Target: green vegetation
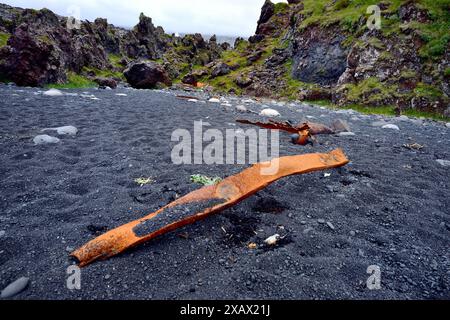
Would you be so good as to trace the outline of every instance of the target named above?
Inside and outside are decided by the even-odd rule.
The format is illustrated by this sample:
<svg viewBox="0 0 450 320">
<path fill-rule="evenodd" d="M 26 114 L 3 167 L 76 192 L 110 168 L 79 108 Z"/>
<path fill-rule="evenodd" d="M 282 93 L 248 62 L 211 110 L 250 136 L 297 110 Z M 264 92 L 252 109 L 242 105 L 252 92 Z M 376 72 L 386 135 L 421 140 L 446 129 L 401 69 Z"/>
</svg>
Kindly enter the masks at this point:
<svg viewBox="0 0 450 320">
<path fill-rule="evenodd" d="M 133 181 L 141 187 L 142 187 L 148 184 L 150 184 L 154 182 L 155 181 L 151 178 L 144 178 L 140 177 L 142 178 L 138 178 Z"/>
<path fill-rule="evenodd" d="M 276 14 L 285 13 L 289 8 L 289 7 L 288 3 L 279 2 L 281 3 L 275 3 L 275 8 L 274 13 Z"/>
<path fill-rule="evenodd" d="M 350 101 L 359 101 L 364 100 L 368 105 L 375 104 L 380 104 L 385 99 L 391 98 L 397 96 L 397 90 L 398 86 L 394 84 L 387 85 L 381 82 L 375 77 L 370 78 L 366 79 L 357 84 L 348 84 L 344 86 L 348 91 L 347 96 Z"/>
<path fill-rule="evenodd" d="M 119 69 L 123 69 L 124 66 L 120 63 L 122 59 L 122 56 L 120 55 L 114 54 L 110 54 L 109 53 L 108 58 L 110 62 L 114 67 Z"/>
<path fill-rule="evenodd" d="M 340 107 L 340 109 L 349 109 L 357 111 L 364 114 L 376 114 L 390 116 L 394 116 L 396 115 L 395 111 L 395 107 L 391 106 L 380 106 L 374 107 L 370 106 L 366 106 L 355 104 L 351 104 L 343 107 Z"/>
<path fill-rule="evenodd" d="M 443 121 L 450 122 L 450 118 L 443 115 L 438 114 L 434 113 L 416 110 L 412 109 L 408 109 L 403 112 L 403 115 L 405 115 L 409 117 L 419 118 L 423 118 L 432 119 L 439 121 Z"/>
<path fill-rule="evenodd" d="M 450 68 L 446 68 L 444 72 L 444 76 L 447 78 L 449 78 L 450 76 Z"/>
<path fill-rule="evenodd" d="M 6 46 L 8 41 L 10 37 L 10 34 L 6 33 L 0 32 L 0 48 Z"/>
<path fill-rule="evenodd" d="M 51 84 L 47 86 L 48 88 L 63 89 L 70 89 L 87 88 L 96 87 L 97 85 L 96 83 L 80 75 L 78 75 L 70 71 L 67 75 L 67 82 L 64 84 Z"/>
<path fill-rule="evenodd" d="M 198 175 L 192 175 L 190 179 L 191 181 L 192 182 L 204 185 L 204 186 L 208 186 L 215 185 L 221 182 L 222 180 L 223 179 L 218 177 L 212 178 L 202 175 L 196 174 Z"/>
<path fill-rule="evenodd" d="M 433 99 L 438 99 L 442 97 L 443 97 L 443 92 L 439 89 L 433 86 L 421 83 L 419 83 L 415 89 L 414 92 L 416 96 L 424 98 Z"/>
<path fill-rule="evenodd" d="M 95 74 L 96 77 L 107 78 L 111 78 L 125 80 L 125 78 L 122 72 L 118 71 L 106 70 L 101 70 L 96 68 L 84 67 L 83 70 L 84 73 L 91 73 Z"/>
<path fill-rule="evenodd" d="M 387 8 L 382 11 L 382 32 L 385 36 L 396 35 L 400 35 L 402 31 L 413 31 L 420 35 L 425 42 L 419 54 L 424 58 L 434 59 L 443 55 L 447 45 L 450 40 L 450 13 L 448 0 L 418 0 L 414 1 L 418 8 L 427 12 L 430 21 L 421 23 L 417 21 L 402 24 L 398 14 L 399 7 L 407 1 L 400 0 L 387 0 L 383 1 Z M 303 0 L 304 8 L 302 12 L 306 17 L 301 23 L 300 28 L 305 28 L 314 24 L 326 27 L 335 24 L 339 24 L 343 30 L 347 30 L 352 32 L 351 38 L 366 30 L 366 24 L 359 24 L 361 17 L 368 17 L 367 10 L 368 6 L 381 4 L 378 0 L 339 0 L 335 1 L 325 0 Z"/>
</svg>

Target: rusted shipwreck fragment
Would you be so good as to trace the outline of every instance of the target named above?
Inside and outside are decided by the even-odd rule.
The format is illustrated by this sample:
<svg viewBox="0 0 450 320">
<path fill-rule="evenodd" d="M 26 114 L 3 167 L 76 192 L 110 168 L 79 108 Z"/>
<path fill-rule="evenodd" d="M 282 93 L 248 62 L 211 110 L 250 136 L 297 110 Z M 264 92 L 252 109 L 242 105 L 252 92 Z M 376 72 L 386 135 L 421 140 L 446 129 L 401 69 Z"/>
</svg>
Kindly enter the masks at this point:
<svg viewBox="0 0 450 320">
<path fill-rule="evenodd" d="M 289 122 L 283 122 L 271 120 L 267 122 L 263 122 L 246 120 L 237 120 L 238 123 L 258 126 L 262 128 L 273 130 L 281 130 L 290 133 L 298 135 L 298 138 L 295 139 L 295 143 L 302 146 L 306 145 L 311 142 L 315 135 L 326 134 L 332 134 L 336 132 L 334 130 L 322 124 L 310 122 L 306 122 L 295 125 Z"/>
<path fill-rule="evenodd" d="M 201 220 L 211 215 L 229 208 L 263 189 L 272 183 L 284 177 L 345 166 L 349 161 L 340 148 L 327 154 L 310 154 L 284 157 L 275 159 L 270 162 L 256 164 L 236 175 L 229 177 L 216 185 L 204 187 L 189 194 L 175 201 L 155 212 L 141 219 L 131 222 L 106 233 L 86 244 L 70 255 L 78 259 L 80 266 L 85 266 L 99 259 L 103 260 L 121 253 L 130 248 L 143 243 L 174 230 Z"/>
</svg>

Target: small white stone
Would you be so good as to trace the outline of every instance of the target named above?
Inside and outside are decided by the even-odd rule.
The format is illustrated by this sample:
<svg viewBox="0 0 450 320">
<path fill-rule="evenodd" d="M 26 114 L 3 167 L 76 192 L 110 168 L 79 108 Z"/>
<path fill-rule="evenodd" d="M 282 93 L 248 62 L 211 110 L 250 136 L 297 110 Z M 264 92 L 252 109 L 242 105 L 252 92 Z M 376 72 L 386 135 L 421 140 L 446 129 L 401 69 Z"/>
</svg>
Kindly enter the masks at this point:
<svg viewBox="0 0 450 320">
<path fill-rule="evenodd" d="M 37 145 L 51 144 L 55 144 L 60 142 L 60 139 L 46 135 L 37 135 L 33 140 L 33 142 Z"/>
<path fill-rule="evenodd" d="M 10 298 L 18 294 L 24 290 L 28 285 L 29 281 L 29 278 L 23 277 L 22 277 L 13 282 L 6 287 L 1 293 L 0 297 L 3 298 Z"/>
<path fill-rule="evenodd" d="M 210 101 L 208 102 L 213 103 L 220 103 L 220 100 L 216 98 L 212 98 L 208 100 Z"/>
<path fill-rule="evenodd" d="M 55 131 L 59 134 L 57 135 L 70 135 L 74 136 L 78 133 L 78 129 L 76 127 L 72 126 L 62 126 L 64 127 L 50 128 L 49 128 L 42 130 L 43 132 L 48 131 Z"/>
<path fill-rule="evenodd" d="M 55 89 L 51 89 L 49 90 L 44 92 L 43 95 L 48 96 L 56 97 L 57 96 L 63 96 L 63 93 L 59 90 Z"/>
<path fill-rule="evenodd" d="M 386 129 L 388 129 L 400 131 L 400 128 L 396 125 L 392 124 L 388 124 L 386 125 L 385 125 L 381 128 Z"/>
<path fill-rule="evenodd" d="M 351 132 L 341 132 L 337 135 L 342 137 L 349 136 L 355 136 L 355 133 Z"/>
<path fill-rule="evenodd" d="M 446 127 L 449 128 L 450 128 L 450 122 L 448 123 L 446 123 Z"/>
<path fill-rule="evenodd" d="M 6 233 L 4 230 L 0 230 L 0 237 L 3 237 Z"/>
<path fill-rule="evenodd" d="M 236 105 L 236 110 L 239 112 L 246 112 L 248 111 L 246 107 L 243 105 L 238 105 L 237 107 Z"/>
<path fill-rule="evenodd" d="M 270 117 L 279 117 L 281 116 L 279 112 L 277 110 L 271 109 L 266 109 L 262 110 L 260 114 L 261 116 Z"/>
<path fill-rule="evenodd" d="M 272 246 L 277 244 L 280 239 L 281 238 L 279 234 L 276 234 L 268 238 L 264 241 L 267 245 L 271 245 Z"/>
<path fill-rule="evenodd" d="M 199 101 L 196 99 L 188 99 L 187 101 L 189 102 L 196 103 Z"/>
<path fill-rule="evenodd" d="M 117 93 L 116 96 L 123 96 L 124 97 L 128 95 L 124 93 L 123 93 Z"/>
<path fill-rule="evenodd" d="M 439 159 L 440 160 L 436 160 L 440 165 L 446 167 L 450 167 L 450 162 L 449 160 L 445 160 Z"/>
<path fill-rule="evenodd" d="M 228 103 L 223 103 L 222 106 L 227 107 L 232 107 L 232 105 Z"/>
<path fill-rule="evenodd" d="M 381 127 L 386 125 L 388 124 L 384 121 L 376 121 L 372 123 L 371 126 L 376 127 Z"/>
</svg>

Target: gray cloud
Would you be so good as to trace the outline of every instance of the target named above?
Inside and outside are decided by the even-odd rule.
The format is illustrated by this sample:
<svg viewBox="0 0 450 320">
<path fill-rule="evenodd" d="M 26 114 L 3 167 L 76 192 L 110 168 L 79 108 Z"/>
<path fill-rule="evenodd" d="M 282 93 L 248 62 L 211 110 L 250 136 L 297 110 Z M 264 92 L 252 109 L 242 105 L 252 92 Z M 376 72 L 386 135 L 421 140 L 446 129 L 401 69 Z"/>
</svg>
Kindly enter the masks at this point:
<svg viewBox="0 0 450 320">
<path fill-rule="evenodd" d="M 5 0 L 1 2 L 14 6 L 39 9 L 46 7 L 60 15 L 68 15 L 70 8 L 74 6 L 79 7 L 82 19 L 93 20 L 98 17 L 108 18 L 109 22 L 119 26 L 130 27 L 137 23 L 139 13 L 143 12 L 152 18 L 155 24 L 164 27 L 168 32 L 191 33 L 197 32 L 208 34 L 250 36 L 255 32 L 256 25 L 264 0 L 145 0 L 130 0 L 126 1 L 118 0 Z M 276 0 L 272 2 L 287 2 L 282 0 Z"/>
</svg>

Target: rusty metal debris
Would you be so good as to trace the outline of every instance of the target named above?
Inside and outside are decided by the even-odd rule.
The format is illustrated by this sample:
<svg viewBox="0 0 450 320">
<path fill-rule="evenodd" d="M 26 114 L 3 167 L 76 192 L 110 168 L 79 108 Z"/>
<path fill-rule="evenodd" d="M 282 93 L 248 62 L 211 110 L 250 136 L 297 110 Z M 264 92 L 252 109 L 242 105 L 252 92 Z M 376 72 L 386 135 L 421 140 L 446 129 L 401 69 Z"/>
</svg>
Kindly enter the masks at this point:
<svg viewBox="0 0 450 320">
<path fill-rule="evenodd" d="M 403 147 L 410 150 L 421 150 L 426 146 L 422 145 L 421 145 L 417 143 L 412 143 L 414 144 L 404 144 Z"/>
<path fill-rule="evenodd" d="M 284 157 L 275 159 L 270 162 L 257 164 L 236 175 L 230 177 L 215 185 L 207 186 L 197 190 L 175 201 L 155 212 L 141 219 L 131 222 L 106 233 L 86 244 L 70 255 L 78 259 L 80 266 L 85 266 L 97 260 L 103 260 L 121 253 L 130 248 L 187 225 L 204 219 L 211 215 L 227 209 L 258 192 L 279 179 L 289 176 L 340 167 L 346 165 L 349 161 L 340 148 L 327 154 L 310 154 Z M 263 175 L 264 170 L 271 165 L 279 166 L 275 174 Z"/>
<path fill-rule="evenodd" d="M 289 133 L 298 134 L 298 138 L 293 143 L 304 146 L 314 141 L 314 136 L 322 134 L 332 134 L 336 132 L 334 130 L 322 124 L 310 122 L 306 122 L 295 125 L 287 121 L 283 122 L 271 120 L 267 122 L 255 122 L 248 120 L 237 120 L 238 123 L 258 126 L 266 129 L 277 130 L 281 130 Z"/>
</svg>

